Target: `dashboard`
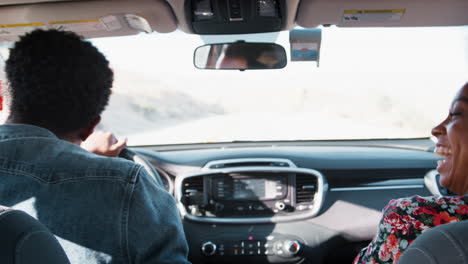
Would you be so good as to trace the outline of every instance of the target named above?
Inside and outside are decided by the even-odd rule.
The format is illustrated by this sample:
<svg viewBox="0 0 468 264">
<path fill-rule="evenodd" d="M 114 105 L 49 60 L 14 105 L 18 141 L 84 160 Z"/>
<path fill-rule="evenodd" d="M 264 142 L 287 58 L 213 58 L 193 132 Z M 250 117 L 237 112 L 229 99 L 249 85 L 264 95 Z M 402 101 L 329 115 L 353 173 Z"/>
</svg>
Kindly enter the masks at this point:
<svg viewBox="0 0 468 264">
<path fill-rule="evenodd" d="M 167 149 L 147 147 L 134 150 L 143 155 L 157 168 L 165 174 L 166 185 L 171 187 L 181 215 L 190 251 L 190 260 L 194 263 L 350 263 L 358 250 L 367 244 L 376 233 L 382 209 L 391 199 L 415 195 L 427 196 L 431 194 L 427 186 L 428 179 L 434 179 L 437 158 L 430 150 L 432 144 L 428 139 L 413 142 L 401 141 L 385 142 L 392 144 L 382 145 L 355 142 L 351 145 L 341 142 L 324 145 L 238 146 L 234 144 L 227 147 Z"/>
</svg>

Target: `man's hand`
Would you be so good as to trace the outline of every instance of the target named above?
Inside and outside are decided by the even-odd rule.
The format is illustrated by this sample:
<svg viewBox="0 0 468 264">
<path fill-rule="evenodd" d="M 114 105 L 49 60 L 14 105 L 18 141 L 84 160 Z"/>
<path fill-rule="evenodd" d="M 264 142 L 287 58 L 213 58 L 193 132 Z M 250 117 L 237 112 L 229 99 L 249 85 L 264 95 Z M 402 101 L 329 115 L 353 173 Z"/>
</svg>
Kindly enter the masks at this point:
<svg viewBox="0 0 468 264">
<path fill-rule="evenodd" d="M 111 157 L 118 157 L 122 149 L 126 147 L 127 138 L 119 140 L 110 132 L 96 131 L 89 136 L 86 140 L 81 143 L 81 147 L 93 153 L 104 156 Z"/>
</svg>

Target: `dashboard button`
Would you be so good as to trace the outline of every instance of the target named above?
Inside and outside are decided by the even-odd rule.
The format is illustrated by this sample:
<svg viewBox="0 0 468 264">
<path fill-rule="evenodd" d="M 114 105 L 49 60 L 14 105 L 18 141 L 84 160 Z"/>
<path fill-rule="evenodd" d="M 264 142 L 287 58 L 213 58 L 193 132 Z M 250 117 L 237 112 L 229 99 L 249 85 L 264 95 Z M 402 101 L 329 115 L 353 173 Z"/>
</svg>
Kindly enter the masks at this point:
<svg viewBox="0 0 468 264">
<path fill-rule="evenodd" d="M 216 203 L 215 206 L 215 211 L 219 212 L 223 210 L 224 209 L 224 205 L 221 203 Z"/>
<path fill-rule="evenodd" d="M 280 211 L 284 210 L 286 207 L 286 205 L 282 202 L 277 202 L 275 205 L 276 209 L 278 209 Z"/>
<path fill-rule="evenodd" d="M 297 210 L 301 211 L 306 209 L 308 208 L 304 205 L 299 205 L 297 208 Z"/>
<path fill-rule="evenodd" d="M 282 250 L 283 246 L 283 245 L 282 241 L 278 241 L 274 243 L 274 249 L 278 250 Z"/>
<path fill-rule="evenodd" d="M 256 207 L 255 205 L 255 210 L 258 211 L 262 211 L 266 209 L 266 207 L 262 205 L 257 205 Z"/>
<path fill-rule="evenodd" d="M 283 240 L 278 240 L 274 242 L 272 247 L 265 247 L 265 254 L 268 255 L 268 253 L 275 255 L 286 257 L 291 257 L 297 254 L 298 254 L 301 249 L 301 243 L 296 240 L 289 240 L 281 241 Z"/>
<path fill-rule="evenodd" d="M 216 253 L 217 245 L 210 241 L 203 243 L 201 249 L 202 253 L 206 256 L 212 256 Z"/>
<path fill-rule="evenodd" d="M 299 252 L 301 248 L 301 244 L 298 241 L 294 240 L 292 241 L 288 240 L 283 243 L 283 248 L 286 254 L 290 255 L 294 255 L 298 253 Z"/>
</svg>

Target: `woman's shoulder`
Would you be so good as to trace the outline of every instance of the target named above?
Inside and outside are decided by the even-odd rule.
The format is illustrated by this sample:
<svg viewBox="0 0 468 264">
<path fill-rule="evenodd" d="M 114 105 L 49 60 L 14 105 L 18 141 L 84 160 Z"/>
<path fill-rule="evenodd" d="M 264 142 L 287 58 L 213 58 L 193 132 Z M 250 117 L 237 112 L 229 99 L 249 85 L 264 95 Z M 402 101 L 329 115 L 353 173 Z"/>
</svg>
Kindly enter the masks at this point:
<svg viewBox="0 0 468 264">
<path fill-rule="evenodd" d="M 409 222 L 414 222 L 419 221 L 423 224 L 429 227 L 452 222 L 456 222 L 468 219 L 468 197 L 462 196 L 443 196 L 439 197 L 433 196 L 426 197 L 416 196 L 410 196 L 412 197 L 402 198 L 391 200 L 383 210 L 384 215 L 384 219 L 391 218 L 400 218 L 404 217 L 405 220 Z"/>
<path fill-rule="evenodd" d="M 438 207 L 442 207 L 443 210 L 446 206 L 443 205 L 464 205 L 468 204 L 468 196 L 429 196 L 425 197 L 416 195 L 410 197 L 394 199 L 389 202 L 385 208 L 386 209 L 389 207 L 402 207 L 404 208 L 409 207 L 413 207 L 418 206 L 416 207 L 427 206 Z"/>
</svg>

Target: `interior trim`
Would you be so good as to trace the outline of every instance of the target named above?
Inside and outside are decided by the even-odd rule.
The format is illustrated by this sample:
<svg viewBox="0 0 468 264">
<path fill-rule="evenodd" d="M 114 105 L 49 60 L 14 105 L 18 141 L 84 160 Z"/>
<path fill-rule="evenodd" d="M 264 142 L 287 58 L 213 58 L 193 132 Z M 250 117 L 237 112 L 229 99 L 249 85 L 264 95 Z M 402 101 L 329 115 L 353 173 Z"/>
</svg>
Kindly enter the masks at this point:
<svg viewBox="0 0 468 264">
<path fill-rule="evenodd" d="M 439 196 L 437 197 L 443 196 L 441 192 L 440 191 L 436 176 L 438 175 L 438 172 L 435 170 L 431 170 L 425 175 L 424 179 L 424 183 L 426 187 L 434 196 Z"/>
<path fill-rule="evenodd" d="M 216 160 L 208 162 L 203 168 L 203 170 L 208 170 L 217 165 L 229 164 L 236 163 L 259 163 L 263 162 L 268 163 L 266 162 L 277 163 L 285 163 L 289 165 L 287 166 L 293 168 L 297 168 L 297 166 L 291 161 L 287 159 L 269 158 L 241 158 L 239 159 L 232 159 Z"/>
<path fill-rule="evenodd" d="M 420 189 L 425 187 L 423 179 L 399 179 L 397 180 L 389 180 L 360 185 L 351 187 L 344 187 L 332 188 L 329 190 L 333 192 L 348 191 L 363 191 L 380 190 L 403 189 Z"/>
<path fill-rule="evenodd" d="M 434 143 L 428 138 L 423 138 L 401 139 L 396 138 L 394 139 L 380 139 L 358 140 L 318 140 L 278 141 L 254 141 L 232 142 L 204 143 L 171 144 L 163 145 L 147 145 L 131 146 L 145 149 L 153 151 L 179 151 L 209 149 L 229 149 L 270 147 L 268 148 L 279 147 L 314 147 L 319 146 L 334 147 L 338 146 L 343 147 L 365 147 L 388 148 L 393 148 L 433 152 Z"/>
<path fill-rule="evenodd" d="M 337 188 L 333 188 L 329 190 L 333 192 L 346 191 L 361 191 L 380 190 L 400 189 L 417 189 L 424 188 L 424 185 L 407 185 L 403 186 L 387 186 L 367 187 L 357 187 Z"/>
</svg>

